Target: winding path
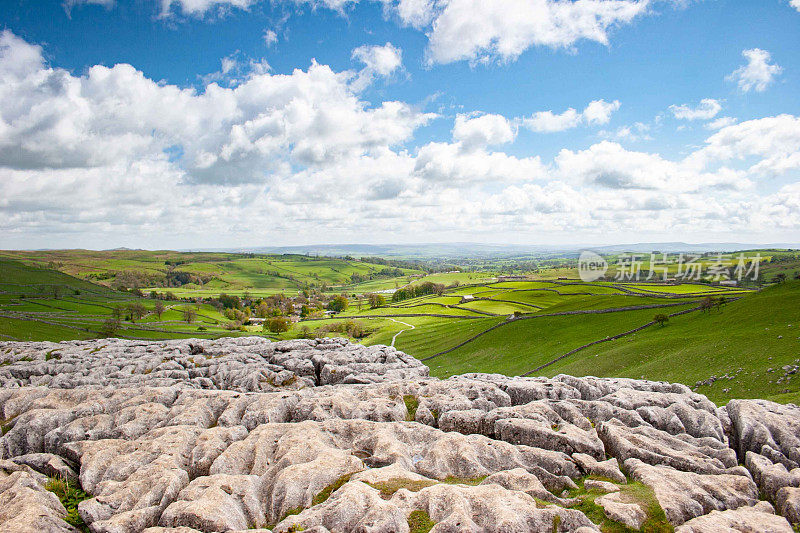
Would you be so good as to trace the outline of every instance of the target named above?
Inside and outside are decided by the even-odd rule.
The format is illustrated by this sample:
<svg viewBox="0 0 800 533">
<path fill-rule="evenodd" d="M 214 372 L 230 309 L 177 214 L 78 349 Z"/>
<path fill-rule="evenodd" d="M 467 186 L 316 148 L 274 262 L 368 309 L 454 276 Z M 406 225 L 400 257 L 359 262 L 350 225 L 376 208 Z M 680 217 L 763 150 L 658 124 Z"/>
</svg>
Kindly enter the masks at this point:
<svg viewBox="0 0 800 533">
<path fill-rule="evenodd" d="M 395 341 L 398 336 L 405 331 L 412 330 L 416 327 L 412 324 L 407 323 L 393 318 L 389 318 L 391 321 L 408 326 L 409 326 L 409 328 L 403 329 L 396 333 L 392 338 L 390 346 L 393 347 L 395 346 Z"/>
</svg>

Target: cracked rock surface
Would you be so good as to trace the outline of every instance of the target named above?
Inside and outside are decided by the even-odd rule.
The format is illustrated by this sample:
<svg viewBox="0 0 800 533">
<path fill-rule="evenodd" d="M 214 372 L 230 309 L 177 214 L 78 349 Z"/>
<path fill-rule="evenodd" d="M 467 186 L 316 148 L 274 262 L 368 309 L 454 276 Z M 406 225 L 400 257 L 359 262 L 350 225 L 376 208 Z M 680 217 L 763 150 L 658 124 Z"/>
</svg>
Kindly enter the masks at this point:
<svg viewBox="0 0 800 533">
<path fill-rule="evenodd" d="M 224 531 L 409 532 L 417 519 L 432 526 L 434 532 L 601 531 L 579 508 L 582 491 L 594 491 L 596 504 L 609 519 L 635 529 L 646 524 L 653 501 L 679 531 L 790 531 L 800 512 L 800 409 L 758 400 L 736 400 L 721 409 L 683 385 L 627 379 L 560 376 L 551 379 L 469 374 L 442 380 L 428 377 L 428 368 L 409 355 L 385 346 L 365 347 L 337 339 L 272 342 L 259 338 L 232 338 L 216 340 L 128 341 L 114 339 L 52 343 L 0 343 L 0 531 L 77 531 L 64 520 L 68 510 L 46 487 L 48 476 L 71 480 L 91 495 L 76 510 L 91 532 L 195 533 Z M 652 500 L 635 500 L 645 490 Z"/>
</svg>

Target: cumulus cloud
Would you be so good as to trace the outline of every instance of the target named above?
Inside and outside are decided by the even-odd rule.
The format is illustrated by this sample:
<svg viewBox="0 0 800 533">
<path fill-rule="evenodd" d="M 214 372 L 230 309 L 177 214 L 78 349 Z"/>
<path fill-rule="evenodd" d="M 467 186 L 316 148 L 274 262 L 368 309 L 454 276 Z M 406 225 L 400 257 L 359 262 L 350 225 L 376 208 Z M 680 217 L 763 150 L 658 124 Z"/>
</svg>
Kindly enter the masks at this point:
<svg viewBox="0 0 800 533">
<path fill-rule="evenodd" d="M 790 5 L 796 9 L 800 12 L 800 0 L 790 0 Z"/>
<path fill-rule="evenodd" d="M 460 143 L 467 150 L 512 142 L 516 136 L 516 132 L 510 121 L 501 115 L 493 114 L 485 114 L 471 117 L 460 113 L 456 118 L 452 134 L 455 141 Z"/>
<path fill-rule="evenodd" d="M 697 106 L 693 107 L 687 104 L 679 105 L 671 105 L 669 109 L 677 119 L 688 120 L 709 120 L 716 116 L 722 109 L 722 105 L 715 99 L 706 98 L 701 100 Z"/>
<path fill-rule="evenodd" d="M 700 168 L 704 168 L 717 162 L 736 160 L 743 161 L 750 160 L 754 161 L 749 170 L 752 174 L 781 175 L 791 170 L 800 169 L 800 117 L 784 114 L 778 116 L 752 120 L 722 128 L 707 139 L 703 147 L 687 157 L 688 161 Z"/>
<path fill-rule="evenodd" d="M 432 3 L 434 12 L 429 35 L 429 62 L 434 63 L 447 63 L 460 60 L 483 61 L 500 60 L 505 61 L 514 59 L 531 46 L 545 46 L 555 48 L 569 48 L 580 40 L 588 40 L 607 45 L 609 31 L 616 26 L 629 23 L 647 11 L 649 0 L 581 0 L 577 2 L 565 2 L 550 0 L 497 0 L 490 2 L 478 0 L 450 0 Z"/>
<path fill-rule="evenodd" d="M 40 47 L 29 44 L 7 31 L 0 35 L 0 94 L 4 103 L 0 128 L 0 165 L 16 168 L 66 167 L 94 167 L 161 153 L 169 147 L 178 146 L 183 154 L 181 161 L 189 180 L 227 183 L 257 180 L 287 164 L 319 165 L 406 141 L 415 129 L 432 118 L 400 102 L 386 102 L 372 108 L 359 99 L 351 86 L 352 72 L 334 72 L 330 67 L 313 63 L 307 71 L 295 70 L 291 75 L 271 75 L 266 72 L 252 72 L 238 85 L 228 89 L 211 82 L 202 92 L 155 83 L 129 65 L 94 66 L 81 78 L 44 65 Z M 223 61 L 222 70 L 230 73 L 235 67 L 231 61 Z"/>
<path fill-rule="evenodd" d="M 571 129 L 583 124 L 594 125 L 601 125 L 609 122 L 612 114 L 620 107 L 620 101 L 606 102 L 602 100 L 596 100 L 589 103 L 583 112 L 578 112 L 572 107 L 559 114 L 548 111 L 537 112 L 526 118 L 522 119 L 522 124 L 527 128 L 536 132 L 556 132 Z"/>
<path fill-rule="evenodd" d="M 354 86 L 360 90 L 370 84 L 377 77 L 388 77 L 397 71 L 402 68 L 402 50 L 388 42 L 384 45 L 363 45 L 353 50 L 351 56 L 354 61 L 358 61 L 364 65 L 363 69 L 359 72 L 359 76 L 354 82 Z"/>
<path fill-rule="evenodd" d="M 155 82 L 131 65 L 95 66 L 78 75 L 46 64 L 41 48 L 7 31 L 0 33 L 0 244 L 9 247 L 54 246 L 235 246 L 266 242 L 348 240 L 358 233 L 373 239 L 396 240 L 400 227 L 405 238 L 448 238 L 513 235 L 562 237 L 576 234 L 606 239 L 621 232 L 682 232 L 694 235 L 735 226 L 737 234 L 769 228 L 774 216 L 784 234 L 800 231 L 800 187 L 782 182 L 763 195 L 756 184 L 775 175 L 793 176 L 800 168 L 800 117 L 780 115 L 721 126 L 685 157 L 675 158 L 653 152 L 629 150 L 609 140 L 561 151 L 554 158 L 506 153 L 498 147 L 513 142 L 521 121 L 494 114 L 462 113 L 454 118 L 451 140 L 416 143 L 415 132 L 436 117 L 398 100 L 368 103 L 353 85 L 359 74 L 316 64 L 281 75 L 253 70 L 232 87 L 213 82 L 198 90 Z M 586 124 L 608 121 L 607 103 L 575 112 Z"/>
<path fill-rule="evenodd" d="M 748 92 L 754 90 L 757 92 L 763 92 L 775 79 L 784 70 L 778 64 L 770 64 L 771 56 L 769 52 L 765 50 L 755 48 L 742 51 L 743 56 L 747 60 L 747 64 L 741 66 L 729 75 L 725 80 L 736 82 L 743 92 Z"/>
<path fill-rule="evenodd" d="M 736 123 L 737 119 L 733 117 L 729 117 L 720 117 L 706 124 L 704 128 L 711 130 L 718 130 Z"/>
</svg>

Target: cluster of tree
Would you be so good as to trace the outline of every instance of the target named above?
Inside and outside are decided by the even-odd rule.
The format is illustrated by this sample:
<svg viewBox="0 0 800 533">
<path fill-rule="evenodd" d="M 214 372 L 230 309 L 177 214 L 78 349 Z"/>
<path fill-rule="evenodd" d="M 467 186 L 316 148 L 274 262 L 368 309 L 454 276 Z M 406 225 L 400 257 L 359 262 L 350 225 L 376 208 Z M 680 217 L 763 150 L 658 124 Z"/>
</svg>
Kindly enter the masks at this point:
<svg viewBox="0 0 800 533">
<path fill-rule="evenodd" d="M 274 333 L 282 333 L 288 331 L 291 327 L 292 322 L 289 318 L 277 316 L 265 320 L 263 327 L 264 330 Z"/>
<path fill-rule="evenodd" d="M 443 284 L 428 282 L 424 282 L 419 284 L 409 286 L 398 289 L 392 296 L 392 301 L 395 302 L 426 295 L 433 294 L 439 295 L 443 294 L 445 287 Z"/>
<path fill-rule="evenodd" d="M 709 312 L 714 308 L 721 310 L 722 307 L 727 304 L 727 299 L 723 296 L 717 297 L 707 296 L 701 301 L 700 305 L 700 309 L 702 313 Z"/>
<path fill-rule="evenodd" d="M 331 299 L 327 306 L 328 310 L 335 312 L 343 312 L 347 308 L 349 303 L 348 298 L 344 295 L 338 295 Z"/>
<path fill-rule="evenodd" d="M 366 337 L 375 330 L 364 326 L 362 322 L 354 320 L 345 320 L 347 321 L 336 322 L 331 324 L 327 324 L 321 327 L 317 330 L 317 334 L 322 334 L 330 332 L 344 334 L 355 339 L 360 339 Z"/>
<path fill-rule="evenodd" d="M 370 308 L 373 309 L 381 307 L 385 305 L 386 301 L 384 295 L 372 293 L 367 295 L 367 299 L 369 303 Z"/>
</svg>

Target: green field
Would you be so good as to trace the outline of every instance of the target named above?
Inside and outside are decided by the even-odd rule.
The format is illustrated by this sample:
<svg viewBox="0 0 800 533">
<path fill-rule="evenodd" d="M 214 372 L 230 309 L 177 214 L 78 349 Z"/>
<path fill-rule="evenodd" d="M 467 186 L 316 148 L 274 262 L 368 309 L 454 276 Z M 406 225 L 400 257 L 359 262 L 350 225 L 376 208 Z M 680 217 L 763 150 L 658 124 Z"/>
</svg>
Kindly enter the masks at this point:
<svg viewBox="0 0 800 533">
<path fill-rule="evenodd" d="M 114 337 L 151 339 L 196 337 L 209 338 L 242 333 L 230 331 L 224 327 L 229 322 L 213 306 L 179 301 L 162 301 L 166 309 L 159 318 L 153 312 L 155 300 L 139 297 L 129 292 L 121 292 L 76 278 L 61 272 L 0 258 L 0 340 L 63 340 L 95 338 L 105 336 L 103 325 L 111 318 L 115 307 L 126 309 L 132 304 L 142 304 L 147 313 L 138 320 L 122 316 Z M 197 314 L 191 324 L 183 321 L 184 307 L 190 307 Z"/>
<path fill-rule="evenodd" d="M 74 250 L 29 252 L 19 251 L 0 251 L 0 256 L 43 268 L 55 269 L 80 279 L 111 287 L 139 288 L 145 291 L 171 292 L 178 298 L 217 295 L 222 292 L 242 295 L 267 296 L 281 292 L 294 294 L 307 286 L 337 292 L 367 292 L 394 288 L 412 282 L 425 274 L 422 270 L 394 267 L 351 259 L 320 258 L 297 255 L 267 255 L 220 253 L 124 250 L 102 251 Z"/>
<path fill-rule="evenodd" d="M 348 259 L 279 256 L 126 251 L 103 252 L 57 251 L 49 252 L 0 252 L 0 340 L 57 340 L 97 338 L 108 334 L 104 327 L 116 307 L 145 306 L 142 318 L 123 317 L 114 337 L 153 339 L 263 334 L 260 325 L 244 325 L 220 314 L 220 302 L 208 299 L 224 292 L 248 300 L 253 310 L 261 298 L 280 293 L 292 298 L 310 290 L 308 303 L 315 299 L 316 311 L 284 333 L 267 335 L 278 340 L 317 335 L 336 336 L 351 334 L 362 344 L 390 344 L 425 361 L 434 376 L 444 377 L 467 372 L 498 372 L 516 376 L 546 365 L 534 375 L 568 374 L 633 377 L 681 382 L 691 386 L 714 377 L 713 383 L 696 388 L 720 404 L 734 397 L 763 397 L 785 402 L 800 400 L 800 378 L 784 374 L 782 366 L 798 364 L 800 351 L 800 281 L 789 280 L 756 290 L 705 284 L 585 282 L 556 279 L 564 268 L 535 274 L 543 280 L 499 281 L 497 271 L 426 274 L 422 271 Z M 153 311 L 157 301 L 120 288 L 120 281 L 142 279 L 152 282 L 174 277 L 177 271 L 199 277 L 178 287 L 146 286 L 173 299 L 160 300 L 167 309 L 158 317 Z M 440 284 L 434 293 L 394 302 L 388 293 L 384 306 L 370 308 L 367 292 L 405 286 L 425 281 Z M 325 304 L 336 294 L 346 294 L 350 303 L 346 310 L 322 319 Z M 605 340 L 651 323 L 656 313 L 670 314 L 692 309 L 689 313 L 672 317 L 665 326 L 652 325 L 614 340 Z M 706 297 L 726 296 L 727 302 L 706 312 L 696 310 Z M 187 324 L 183 310 L 190 307 L 197 316 Z"/>
</svg>

